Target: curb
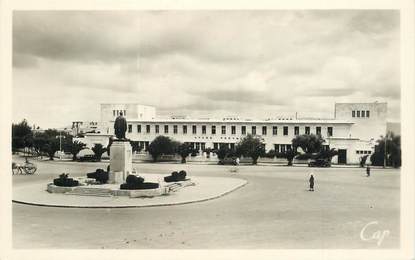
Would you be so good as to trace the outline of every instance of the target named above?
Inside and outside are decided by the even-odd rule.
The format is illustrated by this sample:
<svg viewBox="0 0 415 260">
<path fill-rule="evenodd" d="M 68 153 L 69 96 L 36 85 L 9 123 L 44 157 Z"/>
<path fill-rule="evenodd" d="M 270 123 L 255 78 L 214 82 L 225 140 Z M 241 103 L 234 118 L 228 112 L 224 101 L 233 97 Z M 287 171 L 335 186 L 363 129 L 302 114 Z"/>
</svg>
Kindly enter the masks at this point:
<svg viewBox="0 0 415 260">
<path fill-rule="evenodd" d="M 216 199 L 224 196 L 245 186 L 248 184 L 248 181 L 244 179 L 245 183 L 239 186 L 225 192 L 219 195 L 213 197 L 191 201 L 183 202 L 171 203 L 147 205 L 135 206 L 74 206 L 56 205 L 37 203 L 25 202 L 16 200 L 12 200 L 12 203 L 34 206 L 48 207 L 59 208 L 79 208 L 98 209 L 103 208 L 101 209 L 122 208 L 139 208 L 160 207 L 182 205 L 194 203 L 203 202 Z"/>
</svg>

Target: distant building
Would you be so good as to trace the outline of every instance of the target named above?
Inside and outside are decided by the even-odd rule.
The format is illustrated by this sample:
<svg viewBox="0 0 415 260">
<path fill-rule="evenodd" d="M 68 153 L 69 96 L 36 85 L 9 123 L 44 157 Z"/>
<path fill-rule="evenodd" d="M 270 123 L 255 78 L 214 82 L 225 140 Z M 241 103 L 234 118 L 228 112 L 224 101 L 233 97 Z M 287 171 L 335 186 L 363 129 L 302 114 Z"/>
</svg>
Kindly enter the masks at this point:
<svg viewBox="0 0 415 260">
<path fill-rule="evenodd" d="M 282 152 L 292 149 L 291 142 L 295 136 L 305 134 L 314 134 L 321 135 L 325 140 L 325 145 L 338 149 L 339 155 L 334 158 L 332 162 L 342 164 L 359 162 L 360 157 L 373 153 L 376 140 L 386 132 L 387 103 L 373 102 L 375 103 L 335 103 L 334 117 L 330 119 L 296 119 L 296 117 L 287 117 L 262 120 L 250 119 L 241 119 L 237 117 L 226 117 L 218 119 L 194 119 L 183 116 L 175 116 L 167 118 L 157 117 L 155 108 L 138 104 L 101 104 L 101 120 L 99 133 L 86 133 L 82 141 L 91 147 L 95 143 L 101 143 L 107 145 L 108 139 L 113 133 L 113 124 L 116 117 L 122 111 L 127 119 L 128 124 L 127 139 L 138 142 L 145 150 L 153 139 L 160 135 L 168 136 L 175 140 L 191 144 L 195 149 L 202 150 L 209 148 L 218 149 L 222 144 L 232 148 L 247 134 L 251 134 L 262 137 L 266 150 L 273 149 L 278 152 Z"/>
</svg>

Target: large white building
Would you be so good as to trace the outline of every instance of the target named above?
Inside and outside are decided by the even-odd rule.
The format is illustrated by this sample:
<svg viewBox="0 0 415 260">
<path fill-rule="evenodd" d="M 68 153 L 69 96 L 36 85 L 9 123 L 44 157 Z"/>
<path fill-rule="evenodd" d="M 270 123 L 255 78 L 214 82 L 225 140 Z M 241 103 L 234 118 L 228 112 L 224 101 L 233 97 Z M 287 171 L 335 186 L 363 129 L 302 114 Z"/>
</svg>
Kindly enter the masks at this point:
<svg viewBox="0 0 415 260">
<path fill-rule="evenodd" d="M 330 119 L 304 119 L 288 117 L 262 120 L 242 119 L 235 117 L 228 117 L 217 119 L 206 118 L 202 119 L 193 119 L 181 116 L 164 118 L 156 116 L 156 111 L 154 107 L 137 104 L 101 104 L 101 120 L 102 130 L 97 133 L 86 134 L 81 141 L 92 147 L 94 143 L 107 144 L 109 136 L 113 135 L 113 122 L 121 111 L 126 117 L 128 124 L 127 138 L 138 142 L 145 149 L 154 138 L 160 135 L 168 136 L 177 141 L 190 143 L 194 148 L 201 150 L 208 148 L 217 148 L 221 145 L 227 145 L 232 148 L 242 138 L 248 134 L 260 136 L 264 141 L 266 150 L 274 149 L 280 153 L 291 148 L 291 141 L 296 135 L 307 134 L 320 134 L 326 141 L 325 145 L 338 149 L 339 155 L 333 158 L 333 163 L 345 164 L 347 163 L 359 163 L 359 158 L 374 151 L 375 141 L 386 132 L 387 103 L 373 102 L 375 103 L 336 103 L 334 109 L 334 116 Z"/>
</svg>

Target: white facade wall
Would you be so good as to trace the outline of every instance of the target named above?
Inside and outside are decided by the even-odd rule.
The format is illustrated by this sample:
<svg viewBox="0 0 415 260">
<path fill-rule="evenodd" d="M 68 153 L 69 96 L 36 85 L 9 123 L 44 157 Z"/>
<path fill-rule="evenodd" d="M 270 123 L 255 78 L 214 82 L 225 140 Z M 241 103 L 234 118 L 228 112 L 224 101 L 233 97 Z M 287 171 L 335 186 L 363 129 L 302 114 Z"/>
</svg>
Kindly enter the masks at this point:
<svg viewBox="0 0 415 260">
<path fill-rule="evenodd" d="M 148 120 L 152 119 L 156 117 L 156 111 L 155 107 L 137 104 L 101 104 L 101 122 L 107 122 L 114 121 L 119 114 L 119 112 L 122 112 L 124 116 L 127 120 Z"/>
<path fill-rule="evenodd" d="M 266 150 L 275 149 L 277 144 L 280 151 L 290 146 L 295 135 L 294 131 L 295 127 L 299 128 L 299 135 L 306 133 L 306 127 L 310 127 L 310 134 L 316 134 L 316 128 L 321 127 L 321 136 L 326 140 L 326 144 L 332 148 L 341 149 L 346 153 L 347 163 L 359 163 L 360 157 L 373 153 L 376 140 L 386 132 L 387 103 L 373 102 L 375 103 L 335 103 L 335 118 L 327 120 L 307 119 L 297 119 L 253 120 L 225 119 L 221 120 L 215 119 L 194 119 L 178 118 L 162 119 L 156 117 L 156 111 L 154 107 L 135 104 L 101 104 L 101 113 L 102 125 L 101 134 L 89 134 L 83 141 L 90 148 L 95 143 L 107 144 L 109 136 L 113 134 L 113 124 L 118 112 L 122 111 L 125 115 L 131 131 L 127 131 L 126 138 L 148 144 L 159 135 L 167 136 L 177 141 L 193 143 L 195 148 L 215 148 L 215 144 L 225 143 L 234 144 L 238 142 L 247 134 L 252 134 L 252 127 L 256 126 L 256 135 L 262 137 L 266 145 Z M 328 128 L 333 128 L 333 136 L 328 139 Z M 273 134 L 273 126 L 277 126 L 277 135 Z M 283 134 L 284 127 L 288 127 L 288 135 Z M 164 125 L 168 125 L 169 133 L 164 132 Z M 183 125 L 187 125 L 187 133 L 183 133 Z M 216 126 L 216 133 L 212 135 L 212 126 Z M 242 126 L 246 126 L 246 134 L 242 133 Z M 222 135 L 222 126 L 226 128 L 226 133 Z M 262 133 L 262 127 L 266 127 L 266 134 Z M 206 133 L 202 133 L 202 128 L 206 126 Z M 159 128 L 159 132 L 154 131 L 157 124 Z M 137 126 L 141 126 L 141 133 L 138 132 Z M 193 133 L 193 126 L 196 126 L 196 134 Z M 333 162 L 337 163 L 337 156 L 333 158 Z M 235 133 L 232 133 L 232 126 L 235 126 Z M 174 126 L 177 126 L 177 133 L 174 132 Z M 147 134 L 147 125 L 151 127 Z"/>
<path fill-rule="evenodd" d="M 376 140 L 382 135 L 383 137 L 386 133 L 387 107 L 387 103 L 373 102 L 375 103 L 335 103 L 335 119 L 346 120 L 354 123 L 350 133 L 349 137 L 353 138 L 357 138 L 368 141 L 372 138 Z M 366 116 L 369 110 L 369 117 Z"/>
<path fill-rule="evenodd" d="M 323 138 L 327 137 L 328 126 L 333 128 L 333 137 L 344 137 L 348 135 L 352 124 L 344 122 L 343 123 L 335 122 L 326 122 L 314 123 L 292 120 L 284 122 L 271 122 L 263 121 L 259 122 L 251 121 L 223 121 L 207 122 L 171 120 L 169 121 L 128 121 L 131 128 L 131 132 L 127 131 L 126 137 L 134 141 L 151 142 L 156 137 L 160 135 L 167 136 L 177 141 L 184 142 L 204 143 L 205 148 L 214 148 L 214 143 L 238 143 L 240 139 L 249 134 L 253 134 L 252 127 L 256 127 L 256 135 L 262 137 L 266 145 L 266 150 L 274 149 L 274 144 L 280 144 L 291 145 L 291 141 L 295 137 L 294 128 L 299 126 L 299 135 L 305 134 L 305 128 L 310 127 L 310 134 L 316 134 L 317 127 L 321 127 L 321 134 Z M 283 135 L 284 127 L 288 127 L 288 135 Z M 212 126 L 216 126 L 216 133 L 212 135 Z M 183 133 L 183 126 L 187 126 L 187 134 Z M 273 135 L 273 127 L 277 127 L 277 134 Z M 165 134 L 164 128 L 167 124 L 169 132 Z M 245 136 L 242 132 L 243 125 L 246 129 Z M 226 134 L 222 134 L 222 127 L 225 127 Z M 196 126 L 196 134 L 193 133 L 193 126 Z M 201 132 L 203 127 L 206 127 L 206 133 Z M 159 133 L 156 133 L 156 124 L 159 128 Z M 147 134 L 147 126 L 150 126 L 150 132 Z M 174 126 L 177 126 L 177 133 L 174 133 Z M 235 133 L 231 133 L 233 125 L 235 128 Z M 266 127 L 266 134 L 263 134 L 263 127 Z M 138 132 L 138 125 L 141 129 L 141 133 Z"/>
</svg>

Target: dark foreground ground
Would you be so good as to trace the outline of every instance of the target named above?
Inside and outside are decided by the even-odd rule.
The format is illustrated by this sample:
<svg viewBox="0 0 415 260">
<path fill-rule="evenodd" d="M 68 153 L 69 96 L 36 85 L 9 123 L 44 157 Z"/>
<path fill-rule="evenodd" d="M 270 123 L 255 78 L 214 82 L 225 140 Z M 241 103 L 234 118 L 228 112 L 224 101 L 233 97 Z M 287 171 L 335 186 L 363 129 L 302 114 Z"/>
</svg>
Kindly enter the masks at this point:
<svg viewBox="0 0 415 260">
<path fill-rule="evenodd" d="M 223 176 L 247 179 L 249 184 L 221 198 L 205 202 L 175 206 L 123 209 L 83 209 L 43 207 L 13 204 L 13 248 L 78 248 L 109 248 L 184 249 L 188 248 L 225 249 L 229 248 L 290 249 L 331 248 L 335 249 L 364 248 L 399 248 L 400 188 L 400 171 L 391 169 L 374 169 L 370 178 L 365 177 L 364 169 L 348 168 L 313 169 L 316 180 L 316 192 L 308 192 L 308 174 L 312 169 L 305 167 L 249 166 L 239 166 L 237 173 L 230 172 L 231 166 L 204 165 L 188 164 L 133 164 L 139 172 L 168 174 L 173 170 L 185 169 L 190 176 Z M 35 161 L 39 169 L 35 176 L 13 176 L 13 186 L 44 178 L 45 184 L 60 173 L 67 172 L 74 176 L 80 176 L 99 167 L 107 167 L 104 163 L 42 162 Z M 366 239 L 384 234 L 382 241 Z"/>
</svg>

